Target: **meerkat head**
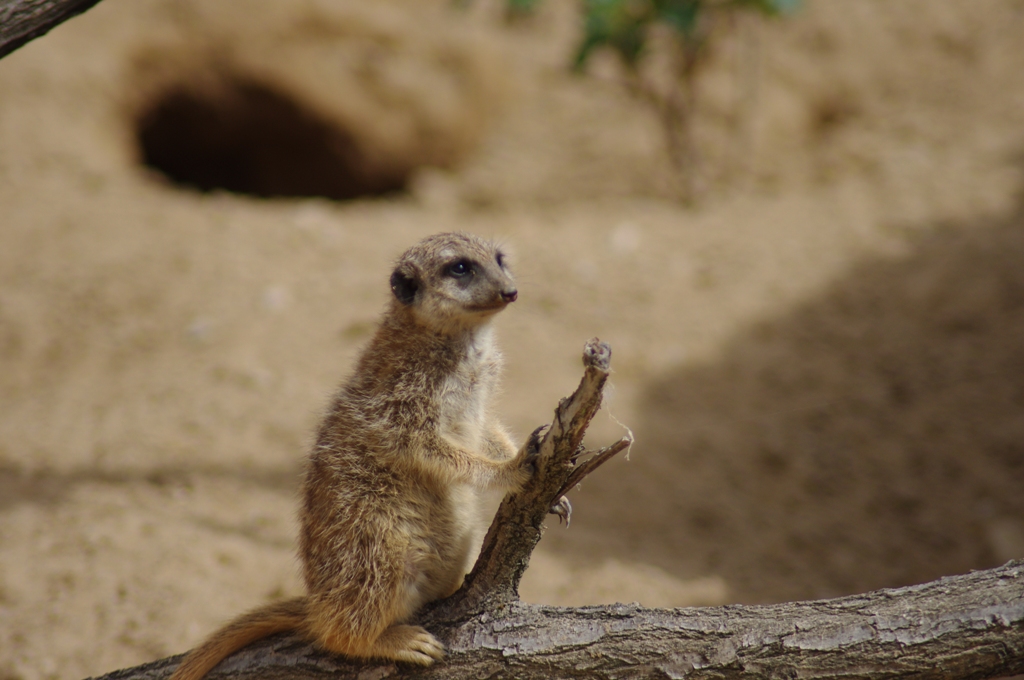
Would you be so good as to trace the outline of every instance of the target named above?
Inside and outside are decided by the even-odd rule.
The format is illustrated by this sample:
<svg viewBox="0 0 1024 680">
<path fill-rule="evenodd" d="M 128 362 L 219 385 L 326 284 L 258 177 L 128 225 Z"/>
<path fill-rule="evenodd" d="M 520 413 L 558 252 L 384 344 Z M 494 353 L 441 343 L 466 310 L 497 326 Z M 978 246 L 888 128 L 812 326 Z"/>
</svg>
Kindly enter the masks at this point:
<svg viewBox="0 0 1024 680">
<path fill-rule="evenodd" d="M 505 255 L 496 244 L 472 235 L 460 233 L 442 233 L 425 238 L 404 253 L 399 259 L 391 276 L 391 288 L 398 306 L 410 312 L 418 322 L 441 332 L 462 330 L 483 324 L 517 298 L 516 286 L 508 270 Z"/>
</svg>

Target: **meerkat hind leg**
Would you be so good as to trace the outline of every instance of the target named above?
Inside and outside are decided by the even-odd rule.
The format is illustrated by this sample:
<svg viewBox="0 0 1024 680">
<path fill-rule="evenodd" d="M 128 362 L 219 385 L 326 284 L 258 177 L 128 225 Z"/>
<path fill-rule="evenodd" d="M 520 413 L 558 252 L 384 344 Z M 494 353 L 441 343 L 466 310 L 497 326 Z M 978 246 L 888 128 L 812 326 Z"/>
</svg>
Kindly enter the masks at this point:
<svg viewBox="0 0 1024 680">
<path fill-rule="evenodd" d="M 436 660 L 444 659 L 445 654 L 443 645 L 432 635 L 422 627 L 402 624 L 396 624 L 385 630 L 373 644 L 372 655 L 390 659 L 424 665 L 430 665 Z"/>
</svg>

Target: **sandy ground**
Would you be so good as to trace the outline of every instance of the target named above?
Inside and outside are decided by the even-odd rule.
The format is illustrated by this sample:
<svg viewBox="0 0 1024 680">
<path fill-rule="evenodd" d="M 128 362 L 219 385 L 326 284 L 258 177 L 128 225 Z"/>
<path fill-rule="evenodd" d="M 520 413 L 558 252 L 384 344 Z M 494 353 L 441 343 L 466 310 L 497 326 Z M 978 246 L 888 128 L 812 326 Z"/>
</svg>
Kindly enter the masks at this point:
<svg viewBox="0 0 1024 680">
<path fill-rule="evenodd" d="M 550 526 L 522 589 L 527 600 L 571 604 L 620 600 L 662 606 L 813 598 L 906 584 L 1024 557 L 1024 76 L 1024 4 L 1014 0 L 807 2 L 800 14 L 779 23 L 743 22 L 723 39 L 702 80 L 703 106 L 697 127 L 705 164 L 705 192 L 696 204 L 681 203 L 656 120 L 620 88 L 612 62 L 598 60 L 590 77 L 571 77 L 564 68 L 576 37 L 572 4 L 550 1 L 535 20 L 508 27 L 488 2 L 457 14 L 444 2 L 201 3 L 196 0 L 108 0 L 0 62 L 0 679 L 82 678 L 185 650 L 231 614 L 300 589 L 293 550 L 295 497 L 303 452 L 327 397 L 348 369 L 386 300 L 389 262 L 425 233 L 458 228 L 500 238 L 512 249 L 522 296 L 498 323 L 508 362 L 500 412 L 520 437 L 544 421 L 579 379 L 579 350 L 592 335 L 610 341 L 615 353 L 612 393 L 589 438 L 599 445 L 631 427 L 638 439 L 629 459 L 610 464 L 575 493 L 572 529 Z M 264 199 L 178 187 L 140 165 L 139 122 L 182 83 L 213 93 L 239 81 L 265 83 L 349 132 L 380 177 L 417 166 L 408 193 L 341 203 L 319 198 Z"/>
</svg>

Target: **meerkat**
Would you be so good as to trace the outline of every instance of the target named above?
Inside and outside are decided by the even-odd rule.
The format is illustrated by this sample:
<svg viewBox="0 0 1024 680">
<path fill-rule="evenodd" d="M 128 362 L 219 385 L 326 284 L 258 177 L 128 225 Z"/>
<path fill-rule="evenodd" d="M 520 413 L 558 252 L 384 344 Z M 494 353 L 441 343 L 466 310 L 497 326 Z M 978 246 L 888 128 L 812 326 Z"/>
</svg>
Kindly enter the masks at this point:
<svg viewBox="0 0 1024 680">
<path fill-rule="evenodd" d="M 375 334 L 329 408 L 308 459 L 304 483 L 299 548 L 307 595 L 259 608 L 232 621 L 187 655 L 170 680 L 198 680 L 227 656 L 251 642 L 278 632 L 296 631 L 325 650 L 358 659 L 374 658 L 428 665 L 444 657 L 444 646 L 424 628 L 406 623 L 425 603 L 452 595 L 460 586 L 473 560 L 479 526 L 477 494 L 484 489 L 516 490 L 532 476 L 537 434 L 518 452 L 489 409 L 503 359 L 494 341 L 491 320 L 519 295 L 502 252 L 494 243 L 466 234 L 445 232 L 420 241 L 400 257 L 389 279 L 393 296 Z"/>
</svg>

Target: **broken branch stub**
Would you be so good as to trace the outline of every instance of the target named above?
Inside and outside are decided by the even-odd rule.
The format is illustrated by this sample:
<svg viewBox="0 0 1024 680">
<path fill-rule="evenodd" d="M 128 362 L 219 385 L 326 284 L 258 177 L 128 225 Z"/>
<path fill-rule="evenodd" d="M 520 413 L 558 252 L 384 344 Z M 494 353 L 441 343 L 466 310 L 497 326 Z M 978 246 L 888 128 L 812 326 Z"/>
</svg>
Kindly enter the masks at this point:
<svg viewBox="0 0 1024 680">
<path fill-rule="evenodd" d="M 508 605 L 518 600 L 518 585 L 528 565 L 530 555 L 542 536 L 544 519 L 564 494 L 600 465 L 633 443 L 631 433 L 613 445 L 595 452 L 581 452 L 580 448 L 586 429 L 601 405 L 603 388 L 610 372 L 611 347 L 595 338 L 586 343 L 583 355 L 584 375 L 574 394 L 560 401 L 551 424 L 541 433 L 542 428 L 533 434 L 539 438 L 535 475 L 522 491 L 506 495 L 485 537 L 480 556 L 460 591 L 430 610 L 425 617 L 426 621 L 451 622 Z M 568 517 L 568 502 L 560 506 Z"/>
</svg>

